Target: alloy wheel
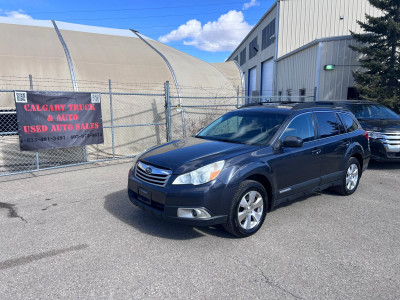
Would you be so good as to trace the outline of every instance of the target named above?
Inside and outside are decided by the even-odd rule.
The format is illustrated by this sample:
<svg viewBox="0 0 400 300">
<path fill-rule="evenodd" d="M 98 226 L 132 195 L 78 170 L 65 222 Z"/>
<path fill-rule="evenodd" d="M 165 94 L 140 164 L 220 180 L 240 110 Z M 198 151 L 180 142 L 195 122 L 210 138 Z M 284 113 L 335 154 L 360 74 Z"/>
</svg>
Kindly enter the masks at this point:
<svg viewBox="0 0 400 300">
<path fill-rule="evenodd" d="M 359 172 L 358 167 L 357 165 L 353 163 L 349 167 L 346 174 L 346 186 L 347 190 L 352 191 L 357 185 L 359 176 Z"/>
<path fill-rule="evenodd" d="M 253 190 L 246 193 L 242 198 L 239 204 L 237 214 L 238 220 L 241 227 L 246 230 L 250 230 L 254 228 L 259 225 L 262 218 L 264 206 L 264 202 L 262 197 L 259 192 Z"/>
</svg>

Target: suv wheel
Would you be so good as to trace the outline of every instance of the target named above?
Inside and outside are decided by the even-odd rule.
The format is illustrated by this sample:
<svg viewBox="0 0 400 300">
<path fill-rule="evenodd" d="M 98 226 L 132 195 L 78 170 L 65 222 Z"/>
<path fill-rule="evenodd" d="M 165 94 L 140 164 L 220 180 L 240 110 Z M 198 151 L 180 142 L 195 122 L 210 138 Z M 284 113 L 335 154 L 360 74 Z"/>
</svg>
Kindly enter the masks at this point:
<svg viewBox="0 0 400 300">
<path fill-rule="evenodd" d="M 351 157 L 346 165 L 342 180 L 342 185 L 338 186 L 336 189 L 337 192 L 342 195 L 349 195 L 353 194 L 356 190 L 358 186 L 360 178 L 361 173 L 360 170 L 360 165 L 357 159 L 353 157 Z"/>
<path fill-rule="evenodd" d="M 242 182 L 234 196 L 228 215 L 228 219 L 227 223 L 223 225 L 228 232 L 239 237 L 247 237 L 257 232 L 263 223 L 267 212 L 268 204 L 268 198 L 267 193 L 264 188 L 258 181 L 247 180 Z"/>
</svg>

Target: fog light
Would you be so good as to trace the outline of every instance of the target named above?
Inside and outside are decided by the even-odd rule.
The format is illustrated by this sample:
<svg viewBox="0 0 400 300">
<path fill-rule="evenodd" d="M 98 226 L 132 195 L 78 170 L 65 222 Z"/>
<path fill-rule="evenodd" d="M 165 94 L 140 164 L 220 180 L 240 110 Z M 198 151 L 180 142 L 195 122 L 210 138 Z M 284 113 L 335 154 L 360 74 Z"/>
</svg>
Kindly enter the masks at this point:
<svg viewBox="0 0 400 300">
<path fill-rule="evenodd" d="M 178 217 L 183 218 L 202 219 L 211 218 L 211 215 L 203 208 L 178 208 L 177 215 Z"/>
</svg>

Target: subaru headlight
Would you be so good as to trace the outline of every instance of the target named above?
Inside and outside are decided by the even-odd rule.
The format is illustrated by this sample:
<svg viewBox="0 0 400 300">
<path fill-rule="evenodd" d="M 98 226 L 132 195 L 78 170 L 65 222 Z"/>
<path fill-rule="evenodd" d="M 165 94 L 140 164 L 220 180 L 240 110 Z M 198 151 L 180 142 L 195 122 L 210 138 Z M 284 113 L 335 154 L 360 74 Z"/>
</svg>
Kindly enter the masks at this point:
<svg viewBox="0 0 400 300">
<path fill-rule="evenodd" d="M 382 133 L 381 132 L 369 131 L 368 132 L 369 138 L 374 139 L 382 139 L 383 137 Z"/>
<path fill-rule="evenodd" d="M 179 176 L 174 180 L 173 185 L 191 184 L 196 185 L 200 185 L 211 181 L 217 177 L 224 167 L 225 161 L 222 160 L 205 166 L 191 172 L 183 174 Z"/>
</svg>

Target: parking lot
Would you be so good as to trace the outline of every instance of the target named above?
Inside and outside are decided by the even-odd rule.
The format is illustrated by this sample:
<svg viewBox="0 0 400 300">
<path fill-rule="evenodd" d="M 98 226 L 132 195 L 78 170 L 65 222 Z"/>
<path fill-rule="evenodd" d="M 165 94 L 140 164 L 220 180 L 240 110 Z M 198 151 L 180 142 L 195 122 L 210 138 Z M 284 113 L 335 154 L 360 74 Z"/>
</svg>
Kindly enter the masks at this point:
<svg viewBox="0 0 400 300">
<path fill-rule="evenodd" d="M 280 207 L 268 214 L 263 227 L 257 234 L 246 239 L 237 239 L 224 232 L 222 228 L 196 228 L 165 222 L 133 206 L 128 200 L 126 190 L 127 176 L 131 163 L 126 161 L 48 171 L 0 178 L 1 195 L 0 206 L 0 299 L 48 299 L 53 298 L 96 299 L 158 298 L 201 299 L 243 298 L 274 299 L 398 299 L 400 295 L 400 164 L 372 164 L 361 180 L 358 191 L 350 197 L 342 197 L 330 192 L 314 195 Z"/>
</svg>

